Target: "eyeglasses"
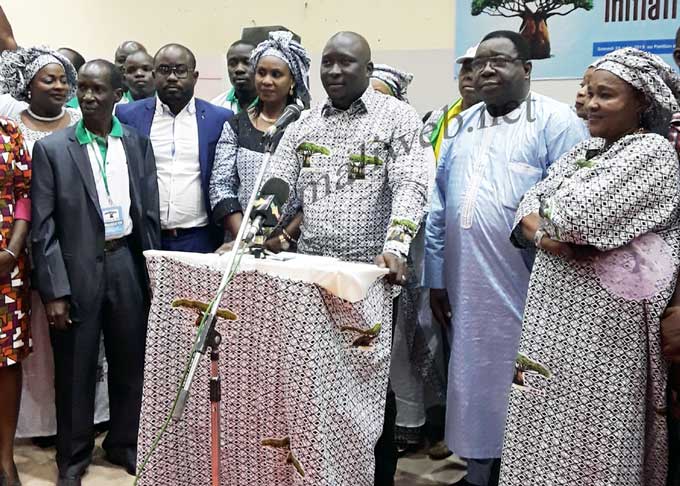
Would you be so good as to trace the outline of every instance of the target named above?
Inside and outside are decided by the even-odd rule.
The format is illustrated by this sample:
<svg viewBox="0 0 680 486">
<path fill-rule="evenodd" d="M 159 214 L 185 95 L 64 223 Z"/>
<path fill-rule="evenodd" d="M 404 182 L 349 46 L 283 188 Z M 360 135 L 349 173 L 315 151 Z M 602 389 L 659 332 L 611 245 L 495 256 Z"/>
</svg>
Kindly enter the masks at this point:
<svg viewBox="0 0 680 486">
<path fill-rule="evenodd" d="M 182 79 L 187 77 L 189 73 L 189 69 L 187 65 L 180 64 L 172 66 L 168 65 L 160 65 L 155 69 L 156 73 L 164 77 L 169 77 L 173 72 L 178 79 Z"/>
<path fill-rule="evenodd" d="M 501 69 L 507 67 L 507 65 L 513 63 L 517 61 L 526 61 L 521 58 L 510 58 L 502 56 L 493 56 L 491 57 L 482 57 L 473 59 L 470 65 L 473 71 L 481 71 L 489 64 L 492 69 Z"/>
</svg>

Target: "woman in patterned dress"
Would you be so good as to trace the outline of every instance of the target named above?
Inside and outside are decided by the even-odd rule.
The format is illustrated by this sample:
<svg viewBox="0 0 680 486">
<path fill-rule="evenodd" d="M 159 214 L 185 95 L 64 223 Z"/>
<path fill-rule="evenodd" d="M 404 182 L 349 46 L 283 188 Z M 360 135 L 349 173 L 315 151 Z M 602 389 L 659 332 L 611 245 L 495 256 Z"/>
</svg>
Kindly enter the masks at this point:
<svg viewBox="0 0 680 486">
<path fill-rule="evenodd" d="M 0 408 L 0 484 L 14 486 L 20 484 L 16 467 L 13 460 L 13 445 L 21 397 L 22 379 L 22 362 L 31 352 L 30 314 L 29 309 L 30 294 L 26 272 L 26 241 L 29 229 L 30 215 L 29 187 L 31 174 L 30 159 L 19 128 L 11 121 L 0 118 L 0 155 L 0 181 L 0 211 L 2 218 L 0 225 L 0 292 L 3 296 L 3 305 L 0 309 L 0 394 L 2 398 Z"/>
<path fill-rule="evenodd" d="M 242 218 L 242 212 L 246 207 L 264 156 L 265 149 L 264 134 L 279 118 L 287 105 L 309 99 L 308 76 L 311 61 L 305 49 L 297 42 L 292 39 L 293 34 L 286 31 L 276 31 L 269 34 L 269 39 L 261 43 L 253 50 L 250 60 L 255 72 L 255 83 L 258 100 L 253 107 L 236 115 L 225 124 L 217 146 L 209 193 L 215 223 L 229 230 L 233 238 L 237 234 Z M 231 248 L 231 243 L 225 243 L 216 252 L 221 253 Z M 274 145 L 278 144 L 283 132 L 279 132 L 274 138 Z M 282 241 L 273 238 L 268 244 Z"/>
<path fill-rule="evenodd" d="M 671 114 L 679 111 L 680 78 L 659 57 L 627 47 L 596 60 L 588 87 L 588 120 L 592 138 L 577 145 L 550 168 L 548 177 L 527 192 L 518 210 L 513 240 L 519 246 L 530 246 L 532 241 L 538 248 L 530 284 L 505 436 L 500 484 L 508 486 L 664 486 L 667 467 L 666 393 L 667 367 L 660 350 L 660 317 L 673 292 L 680 258 L 680 173 L 677 154 L 665 137 Z"/>
</svg>

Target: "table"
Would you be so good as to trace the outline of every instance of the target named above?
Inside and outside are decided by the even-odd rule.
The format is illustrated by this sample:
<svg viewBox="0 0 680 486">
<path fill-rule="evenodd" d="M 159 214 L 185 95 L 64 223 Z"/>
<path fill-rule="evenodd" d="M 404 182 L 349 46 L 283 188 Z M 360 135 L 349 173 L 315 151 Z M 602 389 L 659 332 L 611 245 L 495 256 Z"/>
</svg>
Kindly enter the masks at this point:
<svg viewBox="0 0 680 486">
<path fill-rule="evenodd" d="M 223 486 L 283 486 L 287 485 L 372 486 L 374 470 L 374 446 L 381 434 L 388 378 L 391 340 L 392 292 L 382 276 L 387 272 L 372 265 L 345 263 L 322 257 L 298 256 L 286 261 L 260 260 L 245 257 L 220 306 L 238 314 L 237 321 L 218 320 L 217 330 L 222 334 L 220 369 L 222 380 L 221 426 Z M 142 462 L 169 413 L 195 338 L 197 313 L 188 307 L 171 307 L 176 298 L 208 303 L 217 289 L 225 257 L 156 251 L 146 253 L 153 291 L 148 328 L 144 388 L 139 437 L 138 466 Z M 140 485 L 210 485 L 209 398 L 208 388 L 209 356 L 204 357 L 197 373 L 189 402 L 181 422 L 171 423 L 139 480 Z M 368 346 L 356 346 L 371 340 L 361 332 L 373 328 L 379 322 L 382 329 Z"/>
</svg>

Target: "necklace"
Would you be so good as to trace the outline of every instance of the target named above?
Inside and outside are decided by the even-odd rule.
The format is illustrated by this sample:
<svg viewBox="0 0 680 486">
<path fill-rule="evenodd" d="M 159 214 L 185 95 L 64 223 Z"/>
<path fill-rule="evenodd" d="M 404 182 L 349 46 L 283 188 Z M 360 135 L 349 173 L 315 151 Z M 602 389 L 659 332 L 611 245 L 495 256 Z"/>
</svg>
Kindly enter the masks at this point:
<svg viewBox="0 0 680 486">
<path fill-rule="evenodd" d="M 53 122 L 61 119 L 66 113 L 66 111 L 62 106 L 60 114 L 57 115 L 53 117 L 46 117 L 40 116 L 36 114 L 32 111 L 30 107 L 28 107 L 27 112 L 33 119 L 44 122 Z"/>
<path fill-rule="evenodd" d="M 267 117 L 261 112 L 260 111 L 259 116 L 260 118 L 267 123 L 272 124 L 276 123 L 277 119 L 271 119 Z"/>
</svg>

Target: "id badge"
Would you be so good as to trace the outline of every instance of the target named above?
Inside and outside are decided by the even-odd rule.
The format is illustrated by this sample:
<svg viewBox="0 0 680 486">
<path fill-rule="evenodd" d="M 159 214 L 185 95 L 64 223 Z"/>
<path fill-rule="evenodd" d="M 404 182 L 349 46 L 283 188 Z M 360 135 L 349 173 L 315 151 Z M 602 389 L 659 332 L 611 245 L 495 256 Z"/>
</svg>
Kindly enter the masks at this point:
<svg viewBox="0 0 680 486">
<path fill-rule="evenodd" d="M 122 208 L 121 206 L 114 206 L 110 207 L 102 208 L 102 212 L 105 228 L 105 239 L 107 240 L 116 239 L 124 236 L 125 228 L 123 217 Z"/>
</svg>

